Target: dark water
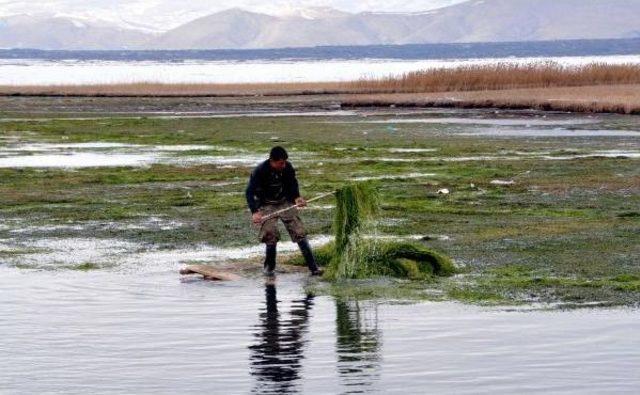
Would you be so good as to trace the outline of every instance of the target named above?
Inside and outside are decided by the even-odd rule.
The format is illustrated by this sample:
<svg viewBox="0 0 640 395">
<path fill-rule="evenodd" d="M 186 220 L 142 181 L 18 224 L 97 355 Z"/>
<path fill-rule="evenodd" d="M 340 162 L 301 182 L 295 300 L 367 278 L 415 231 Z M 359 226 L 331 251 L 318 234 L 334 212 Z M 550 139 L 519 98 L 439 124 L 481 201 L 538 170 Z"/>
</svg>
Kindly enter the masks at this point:
<svg viewBox="0 0 640 395">
<path fill-rule="evenodd" d="M 124 51 L 118 50 L 96 51 L 80 51 L 17 49 L 0 50 L 0 59 L 89 60 L 133 61 L 165 61 L 202 60 L 220 61 L 227 60 L 283 60 L 287 59 L 306 60 L 321 60 L 342 59 L 347 60 L 370 59 L 394 59 L 411 60 L 434 59 L 451 59 L 525 57 L 592 56 L 621 55 L 633 55 L 640 54 L 640 38 L 632 39 L 568 40 L 529 42 L 475 43 L 351 46 L 329 46 L 305 48 L 264 49 L 248 50 L 160 50 Z"/>
<path fill-rule="evenodd" d="M 397 304 L 386 302 L 360 302 L 308 295 L 302 290 L 307 278 L 299 275 L 282 275 L 273 284 L 256 277 L 236 283 L 218 284 L 196 280 L 181 280 L 176 267 L 108 270 L 89 272 L 19 270 L 0 266 L 0 394 L 64 393 L 138 394 L 143 393 L 456 393 L 636 393 L 640 385 L 640 313 L 636 310 L 511 311 L 446 303 Z"/>
</svg>

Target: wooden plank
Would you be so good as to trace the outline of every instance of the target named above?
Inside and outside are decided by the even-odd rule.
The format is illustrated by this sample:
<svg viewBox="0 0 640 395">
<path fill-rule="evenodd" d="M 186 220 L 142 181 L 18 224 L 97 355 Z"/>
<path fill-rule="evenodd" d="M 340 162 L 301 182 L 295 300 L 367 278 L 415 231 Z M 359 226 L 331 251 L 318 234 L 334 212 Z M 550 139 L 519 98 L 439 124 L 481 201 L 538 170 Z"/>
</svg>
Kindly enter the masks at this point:
<svg viewBox="0 0 640 395">
<path fill-rule="evenodd" d="M 180 274 L 186 275 L 195 274 L 199 274 L 203 275 L 204 279 L 208 280 L 219 281 L 237 281 L 243 278 L 233 273 L 222 271 L 215 267 L 207 265 L 189 265 L 180 270 Z"/>
</svg>

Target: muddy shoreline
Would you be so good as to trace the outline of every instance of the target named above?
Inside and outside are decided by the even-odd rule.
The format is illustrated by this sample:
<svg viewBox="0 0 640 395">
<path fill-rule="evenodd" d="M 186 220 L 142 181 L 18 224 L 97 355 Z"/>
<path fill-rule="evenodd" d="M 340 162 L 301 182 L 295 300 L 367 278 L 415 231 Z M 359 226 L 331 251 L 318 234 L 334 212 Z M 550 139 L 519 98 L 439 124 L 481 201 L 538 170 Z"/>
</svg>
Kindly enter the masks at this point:
<svg viewBox="0 0 640 395">
<path fill-rule="evenodd" d="M 187 117 L 190 115 L 229 114 L 245 112 L 302 111 L 316 111 L 320 112 L 339 109 L 341 104 L 341 98 L 337 96 L 312 95 L 299 97 L 148 97 L 45 97 L 41 96 L 19 97 L 0 97 L 0 114 L 7 117 L 15 115 L 28 115 L 37 117 L 41 114 L 52 115 L 89 115 L 102 114 L 110 116 L 125 115 L 169 115 L 174 114 Z"/>
<path fill-rule="evenodd" d="M 356 94 L 316 93 L 312 92 L 291 94 L 281 93 L 253 95 L 240 94 L 233 95 L 102 95 L 18 94 L 0 96 L 0 115 L 7 117 L 22 115 L 37 117 L 43 114 L 64 116 L 102 114 L 111 116 L 124 115 L 152 116 L 167 115 L 179 115 L 185 117 L 230 114 L 248 112 L 318 112 L 320 116 L 325 111 L 354 110 L 386 111 L 390 109 L 415 110 L 446 110 L 467 109 L 536 112 L 562 112 L 640 115 L 640 100 L 635 92 L 640 91 L 640 85 L 622 85 L 605 87 L 544 88 L 470 92 L 383 94 Z"/>
</svg>

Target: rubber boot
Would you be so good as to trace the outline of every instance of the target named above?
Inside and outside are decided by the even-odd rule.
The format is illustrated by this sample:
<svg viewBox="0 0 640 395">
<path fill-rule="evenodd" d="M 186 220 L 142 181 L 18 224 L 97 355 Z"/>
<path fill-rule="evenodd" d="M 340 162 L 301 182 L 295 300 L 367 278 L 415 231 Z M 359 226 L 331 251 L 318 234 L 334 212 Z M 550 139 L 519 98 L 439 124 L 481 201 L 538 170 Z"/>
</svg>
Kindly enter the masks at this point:
<svg viewBox="0 0 640 395">
<path fill-rule="evenodd" d="M 263 265 L 264 269 L 264 275 L 273 275 L 275 270 L 276 262 L 276 257 L 277 251 L 276 244 L 266 244 L 266 253 L 265 260 Z"/>
<path fill-rule="evenodd" d="M 308 267 L 312 275 L 321 275 L 322 271 L 318 268 L 308 240 L 306 238 L 298 242 L 298 245 Z"/>
</svg>

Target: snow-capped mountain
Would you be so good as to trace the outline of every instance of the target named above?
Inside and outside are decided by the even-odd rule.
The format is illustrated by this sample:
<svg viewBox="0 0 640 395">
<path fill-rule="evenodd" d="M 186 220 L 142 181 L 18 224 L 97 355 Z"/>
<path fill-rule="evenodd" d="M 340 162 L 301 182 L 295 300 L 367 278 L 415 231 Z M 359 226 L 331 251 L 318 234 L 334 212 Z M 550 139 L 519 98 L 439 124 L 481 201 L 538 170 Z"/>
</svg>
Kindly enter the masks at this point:
<svg viewBox="0 0 640 395">
<path fill-rule="evenodd" d="M 281 8 L 275 16 L 296 18 L 300 18 L 310 20 L 327 19 L 344 17 L 351 14 L 328 7 L 309 7 L 305 8 L 297 7 Z"/>
<path fill-rule="evenodd" d="M 17 15 L 13 16 L 0 18 L 0 47 L 5 48 L 73 49 L 119 49 L 138 48 L 150 40 L 154 36 L 139 30 L 128 29 L 102 21 L 88 20 L 63 16 L 27 15 Z"/>
<path fill-rule="evenodd" d="M 122 48 L 153 49 L 277 48 L 328 45 L 357 45 L 431 43 L 529 41 L 571 39 L 624 38 L 640 37 L 640 0 L 470 0 L 462 3 L 423 12 L 406 13 L 396 12 L 368 12 L 353 14 L 327 8 L 283 8 L 277 13 L 266 14 L 237 9 L 232 9 L 201 17 L 159 34 L 147 25 L 138 26 L 123 20 L 108 22 L 62 16 L 45 17 L 19 16 L 0 18 L 0 47 L 25 47 L 55 49 L 118 49 Z M 184 12 L 190 14 L 193 10 L 185 8 Z"/>
<path fill-rule="evenodd" d="M 360 45 L 462 42 L 532 41 L 539 40 L 614 38 L 640 37 L 640 0 L 471 0 L 460 4 L 420 13 L 365 13 L 353 14 L 336 12 L 328 10 L 300 12 L 284 16 L 269 16 L 236 9 L 202 18 L 165 33 L 149 44 L 154 48 L 196 49 L 217 48 L 268 48 L 331 45 Z"/>
</svg>

